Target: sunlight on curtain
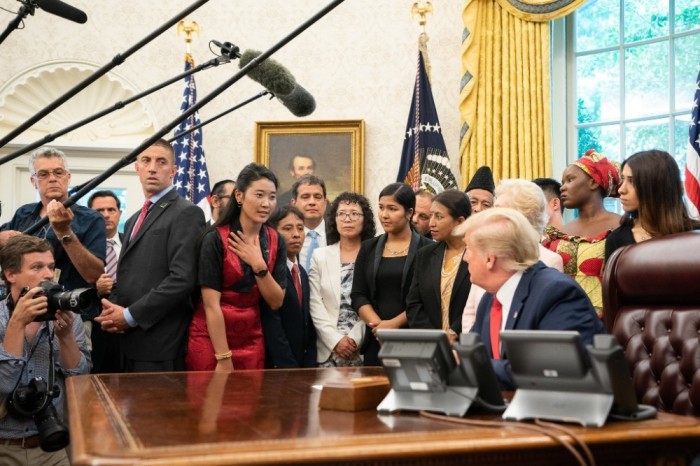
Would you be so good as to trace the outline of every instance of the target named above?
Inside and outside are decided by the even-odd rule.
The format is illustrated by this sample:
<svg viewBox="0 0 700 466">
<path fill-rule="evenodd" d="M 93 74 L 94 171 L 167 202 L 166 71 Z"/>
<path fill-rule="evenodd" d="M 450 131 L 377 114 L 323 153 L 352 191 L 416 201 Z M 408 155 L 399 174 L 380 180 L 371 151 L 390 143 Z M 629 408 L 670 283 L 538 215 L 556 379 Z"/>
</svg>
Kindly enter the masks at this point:
<svg viewBox="0 0 700 466">
<path fill-rule="evenodd" d="M 529 179 L 551 175 L 550 94 L 550 29 L 549 20 L 567 14 L 582 4 L 584 0 L 558 1 L 550 4 L 542 0 L 535 0 L 531 3 L 503 0 L 465 0 L 463 9 L 462 78 L 459 104 L 462 126 L 460 138 L 460 169 L 462 182 L 465 186 L 479 166 L 488 165 L 492 168 L 495 180 L 519 177 Z"/>
</svg>

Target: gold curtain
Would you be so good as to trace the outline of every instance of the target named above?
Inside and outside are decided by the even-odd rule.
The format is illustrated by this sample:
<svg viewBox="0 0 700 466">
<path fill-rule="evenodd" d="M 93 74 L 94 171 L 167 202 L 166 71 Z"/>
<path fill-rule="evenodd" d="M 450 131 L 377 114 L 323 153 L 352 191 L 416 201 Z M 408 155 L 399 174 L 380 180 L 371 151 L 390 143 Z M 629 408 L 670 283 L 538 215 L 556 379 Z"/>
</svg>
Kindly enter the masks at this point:
<svg viewBox="0 0 700 466">
<path fill-rule="evenodd" d="M 487 165 L 492 168 L 496 182 L 503 178 L 523 178 L 530 179 L 552 175 L 550 121 L 550 19 L 567 14 L 582 4 L 584 0 L 573 0 L 548 4 L 546 0 L 531 0 L 530 4 L 510 0 L 465 0 L 463 11 L 464 30 L 462 48 L 462 77 L 460 99 L 460 111 L 462 127 L 460 138 L 460 163 L 462 183 L 465 187 L 479 166 Z"/>
</svg>

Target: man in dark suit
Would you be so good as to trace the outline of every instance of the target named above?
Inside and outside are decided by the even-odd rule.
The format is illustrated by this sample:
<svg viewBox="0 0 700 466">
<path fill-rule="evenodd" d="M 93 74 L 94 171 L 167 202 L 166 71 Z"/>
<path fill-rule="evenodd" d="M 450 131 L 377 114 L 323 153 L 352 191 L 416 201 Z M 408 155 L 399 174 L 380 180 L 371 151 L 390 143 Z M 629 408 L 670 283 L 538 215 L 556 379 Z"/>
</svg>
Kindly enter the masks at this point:
<svg viewBox="0 0 700 466">
<path fill-rule="evenodd" d="M 101 214 L 104 219 L 106 236 L 106 250 L 105 271 L 96 282 L 96 287 L 101 297 L 108 297 L 111 293 L 115 284 L 118 261 L 123 242 L 123 234 L 118 232 L 121 215 L 121 202 L 114 192 L 109 190 L 101 190 L 93 193 L 88 200 L 88 207 Z M 92 344 L 91 353 L 93 366 L 91 373 L 117 373 L 122 372 L 119 341 L 119 335 L 102 330 L 99 324 L 93 325 L 91 321 L 85 328 L 90 330 L 88 336 Z"/>
<path fill-rule="evenodd" d="M 273 310 L 263 301 L 261 305 L 261 317 L 265 342 L 265 368 L 275 368 L 317 367 L 316 337 L 315 328 L 310 315 L 309 306 L 310 291 L 307 272 L 298 264 L 298 256 L 304 241 L 304 215 L 294 207 L 287 205 L 276 210 L 268 222 L 277 229 L 284 239 L 287 249 L 287 284 L 283 303 L 281 309 Z"/>
<path fill-rule="evenodd" d="M 176 168 L 172 146 L 162 138 L 138 155 L 135 166 L 146 200 L 140 212 L 133 215 L 126 223 L 124 241 L 119 260 L 117 275 L 118 290 L 107 300 L 103 299 L 103 313 L 96 319 L 106 331 L 123 332 L 122 345 L 126 372 L 138 372 L 184 370 L 187 331 L 193 313 L 194 303 L 196 248 L 199 237 L 205 226 L 204 214 L 201 209 L 179 196 L 172 183 Z"/>
<path fill-rule="evenodd" d="M 492 208 L 472 216 L 455 230 L 455 234 L 463 234 L 466 247 L 464 259 L 468 264 L 472 283 L 479 285 L 487 291 L 477 308 L 476 320 L 471 331 L 479 333 L 492 359 L 492 364 L 503 389 L 513 389 L 513 383 L 506 354 L 500 344 L 500 331 L 504 329 L 537 330 L 571 330 L 580 332 L 584 344 L 591 344 L 595 334 L 603 332 L 603 326 L 586 294 L 573 279 L 539 261 L 539 236 L 522 214 L 510 208 Z"/>
</svg>

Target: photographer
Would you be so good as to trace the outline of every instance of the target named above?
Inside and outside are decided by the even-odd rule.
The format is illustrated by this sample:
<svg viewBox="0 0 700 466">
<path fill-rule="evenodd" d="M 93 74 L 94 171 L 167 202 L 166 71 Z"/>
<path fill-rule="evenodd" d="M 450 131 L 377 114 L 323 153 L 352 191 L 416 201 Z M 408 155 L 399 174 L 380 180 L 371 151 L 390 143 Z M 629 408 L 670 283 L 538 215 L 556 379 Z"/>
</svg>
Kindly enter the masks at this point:
<svg viewBox="0 0 700 466">
<path fill-rule="evenodd" d="M 35 321 L 48 311 L 48 300 L 37 285 L 44 280 L 53 280 L 55 263 L 51 246 L 46 240 L 32 236 L 22 235 L 10 238 L 0 252 L 0 266 L 10 294 L 0 305 L 0 464 L 14 464 L 35 465 L 39 464 L 70 465 L 64 447 L 54 452 L 45 452 L 47 437 L 67 436 L 67 431 L 58 421 L 63 418 L 65 390 L 64 377 L 89 373 L 90 363 L 82 322 L 72 312 L 57 310 L 53 321 Z M 53 393 L 53 386 L 48 386 L 46 395 L 35 378 L 51 381 L 53 377 L 58 393 Z M 17 390 L 30 393 L 29 401 L 17 402 Z M 49 367 L 52 356 L 54 360 L 54 367 Z M 41 421 L 42 431 L 36 426 Z M 24 288 L 30 289 L 22 296 Z"/>
</svg>

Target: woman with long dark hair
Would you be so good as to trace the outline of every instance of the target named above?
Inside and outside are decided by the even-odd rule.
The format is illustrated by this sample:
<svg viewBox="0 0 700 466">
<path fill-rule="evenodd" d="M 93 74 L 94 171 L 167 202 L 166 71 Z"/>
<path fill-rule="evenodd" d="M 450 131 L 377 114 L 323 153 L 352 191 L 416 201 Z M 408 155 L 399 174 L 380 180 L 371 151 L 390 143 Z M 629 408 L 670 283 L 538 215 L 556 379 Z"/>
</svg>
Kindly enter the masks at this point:
<svg viewBox="0 0 700 466">
<path fill-rule="evenodd" d="M 248 164 L 240 173 L 236 181 L 234 196 L 223 215 L 203 237 L 199 256 L 198 279 L 202 296 L 190 326 L 188 350 L 186 361 L 189 370 L 205 370 L 262 369 L 264 365 L 264 343 L 260 315 L 260 299 L 264 300 L 272 310 L 282 306 L 286 281 L 286 250 L 284 241 L 273 228 L 266 224 L 276 205 L 277 178 L 267 167 L 257 164 Z"/>
<path fill-rule="evenodd" d="M 352 306 L 350 297 L 356 260 L 362 241 L 372 238 L 376 232 L 374 216 L 368 201 L 364 196 L 344 191 L 332 202 L 326 224 L 328 246 L 316 249 L 313 253 L 309 275 L 310 291 L 310 311 L 317 335 L 317 360 L 320 367 L 358 366 L 363 364 L 359 352 L 364 336 L 364 324 Z"/>
<path fill-rule="evenodd" d="M 617 249 L 624 246 L 671 234 L 697 229 L 700 225 L 689 217 L 683 198 L 684 191 L 677 163 L 669 153 L 659 150 L 648 150 L 635 153 L 624 161 L 622 165 L 621 184 L 619 190 L 622 207 L 625 212 L 617 229 L 610 233 L 606 241 L 605 254 L 606 259 Z"/>
<path fill-rule="evenodd" d="M 413 280 L 408 296 L 406 312 L 409 328 L 441 329 L 447 332 L 452 342 L 456 341 L 462 330 L 462 315 L 471 286 L 467 263 L 462 260 L 465 247 L 462 237 L 452 235 L 453 230 L 471 215 L 470 198 L 461 191 L 452 189 L 443 191 L 434 197 L 431 208 L 431 215 L 429 224 L 431 235 L 435 243 L 418 250 Z"/>
<path fill-rule="evenodd" d="M 406 309 L 406 298 L 412 282 L 414 270 L 414 260 L 418 249 L 431 243 L 431 240 L 421 236 L 411 229 L 411 220 L 415 206 L 415 194 L 408 185 L 401 183 L 392 183 L 384 188 L 379 194 L 379 218 L 385 233 L 362 243 L 355 265 L 351 297 L 353 307 L 366 324 L 367 328 L 363 345 L 364 364 L 370 366 L 380 365 L 378 354 L 380 346 L 374 335 L 378 329 L 400 328 L 407 326 Z"/>
</svg>

